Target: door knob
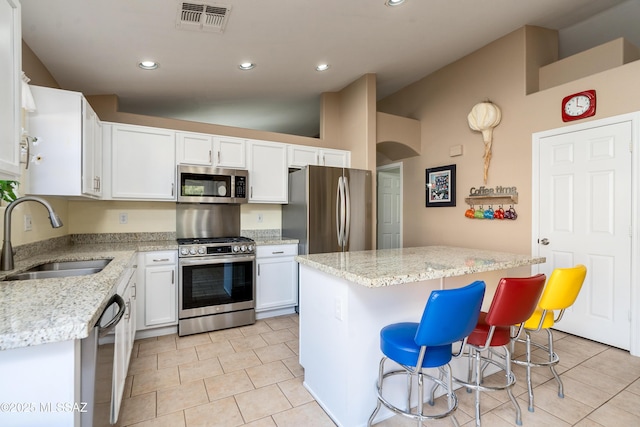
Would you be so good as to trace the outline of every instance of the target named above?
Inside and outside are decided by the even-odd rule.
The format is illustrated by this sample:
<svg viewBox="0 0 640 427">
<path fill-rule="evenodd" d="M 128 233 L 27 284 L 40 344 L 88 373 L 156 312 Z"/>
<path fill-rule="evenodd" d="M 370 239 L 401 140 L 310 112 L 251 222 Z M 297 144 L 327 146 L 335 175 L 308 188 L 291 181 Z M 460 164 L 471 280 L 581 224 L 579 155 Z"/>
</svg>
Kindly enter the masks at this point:
<svg viewBox="0 0 640 427">
<path fill-rule="evenodd" d="M 542 238 L 544 239 L 539 239 L 539 243 L 543 245 L 549 245 L 550 242 L 549 241 L 547 238 Z"/>
</svg>

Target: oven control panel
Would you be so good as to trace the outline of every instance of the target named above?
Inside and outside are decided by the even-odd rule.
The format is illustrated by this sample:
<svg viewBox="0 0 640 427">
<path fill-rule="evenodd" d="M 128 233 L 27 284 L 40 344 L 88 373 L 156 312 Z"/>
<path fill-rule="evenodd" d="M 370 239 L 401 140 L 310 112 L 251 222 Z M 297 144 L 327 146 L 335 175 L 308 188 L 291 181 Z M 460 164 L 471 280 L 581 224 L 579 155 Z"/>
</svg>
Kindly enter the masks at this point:
<svg viewBox="0 0 640 427">
<path fill-rule="evenodd" d="M 179 253 L 181 257 L 208 256 L 225 255 L 230 255 L 255 254 L 255 245 L 252 243 L 235 243 L 233 244 L 217 246 L 196 245 L 181 245 Z"/>
</svg>

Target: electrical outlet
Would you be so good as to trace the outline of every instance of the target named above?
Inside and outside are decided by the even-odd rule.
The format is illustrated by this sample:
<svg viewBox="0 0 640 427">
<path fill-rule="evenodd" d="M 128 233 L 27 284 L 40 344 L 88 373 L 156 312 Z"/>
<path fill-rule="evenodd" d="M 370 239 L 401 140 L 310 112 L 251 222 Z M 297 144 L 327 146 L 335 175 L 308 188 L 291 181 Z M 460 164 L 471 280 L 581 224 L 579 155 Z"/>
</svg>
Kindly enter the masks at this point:
<svg viewBox="0 0 640 427">
<path fill-rule="evenodd" d="M 31 215 L 27 214 L 25 214 L 24 217 L 24 231 L 31 231 L 32 229 L 32 219 Z"/>
<path fill-rule="evenodd" d="M 257 221 L 258 223 L 262 223 L 263 221 L 263 215 L 262 213 L 258 213 L 257 217 Z"/>
<path fill-rule="evenodd" d="M 123 212 L 119 214 L 119 223 L 122 224 L 127 224 L 128 220 L 128 214 Z"/>
</svg>

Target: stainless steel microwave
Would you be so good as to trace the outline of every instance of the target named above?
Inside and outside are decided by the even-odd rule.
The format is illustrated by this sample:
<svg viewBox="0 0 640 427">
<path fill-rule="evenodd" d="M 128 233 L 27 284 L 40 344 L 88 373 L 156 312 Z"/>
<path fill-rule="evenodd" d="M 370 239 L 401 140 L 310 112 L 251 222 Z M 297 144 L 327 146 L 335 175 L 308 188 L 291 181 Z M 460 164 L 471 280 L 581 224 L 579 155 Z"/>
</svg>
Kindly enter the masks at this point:
<svg viewBox="0 0 640 427">
<path fill-rule="evenodd" d="M 193 203 L 229 203 L 238 204 L 247 202 L 248 176 L 248 171 L 244 170 L 215 168 L 203 166 L 196 166 L 178 165 L 178 181 L 179 185 L 178 198 L 178 202 Z"/>
</svg>

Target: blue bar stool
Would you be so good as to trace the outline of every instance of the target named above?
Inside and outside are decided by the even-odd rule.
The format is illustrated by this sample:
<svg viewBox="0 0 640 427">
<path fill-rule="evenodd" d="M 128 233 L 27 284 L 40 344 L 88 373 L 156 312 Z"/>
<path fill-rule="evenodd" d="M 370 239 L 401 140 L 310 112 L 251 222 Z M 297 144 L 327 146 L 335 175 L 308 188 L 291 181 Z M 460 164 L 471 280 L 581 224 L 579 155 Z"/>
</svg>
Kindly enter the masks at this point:
<svg viewBox="0 0 640 427">
<path fill-rule="evenodd" d="M 462 288 L 432 291 L 425 307 L 420 323 L 409 322 L 392 324 L 383 328 L 380 333 L 380 346 L 383 356 L 380 362 L 377 388 L 378 394 L 377 405 L 366 424 L 370 427 L 382 404 L 396 414 L 411 418 L 421 426 L 423 421 L 443 418 L 452 414 L 457 409 L 457 398 L 452 387 L 452 375 L 449 363 L 452 358 L 452 344 L 466 339 L 477 323 L 486 286 L 483 281 L 477 281 Z M 401 409 L 390 402 L 383 394 L 383 384 L 386 379 L 396 375 L 406 375 L 407 385 L 406 407 Z M 423 410 L 425 377 L 433 383 L 430 392 L 430 404 L 433 404 L 433 396 L 438 386 L 443 387 L 448 396 L 448 407 L 446 411 L 438 414 L 424 414 Z M 417 377 L 418 398 L 415 413 L 411 410 L 411 396 L 415 377 Z M 384 373 L 384 364 L 389 358 L 403 368 Z M 423 368 L 438 368 L 439 374 L 437 378 L 424 372 Z M 446 383 L 444 379 L 445 372 L 446 367 L 447 378 Z M 458 425 L 454 417 L 454 423 Z"/>
<path fill-rule="evenodd" d="M 512 326 L 521 324 L 532 315 L 540 298 L 545 284 L 546 277 L 543 273 L 531 277 L 519 278 L 501 278 L 488 311 L 480 313 L 478 322 L 466 341 L 466 348 L 463 352 L 469 357 L 469 366 L 468 379 L 464 381 L 458 378 L 454 378 L 455 382 L 466 387 L 468 391 L 475 390 L 475 426 L 481 426 L 480 396 L 482 391 L 489 391 L 506 390 L 511 401 L 516 411 L 516 425 L 522 425 L 521 410 L 511 390 L 516 380 L 511 368 L 510 344 L 512 339 L 516 337 L 517 333 L 512 334 Z M 494 385 L 483 384 L 483 372 L 490 364 L 504 371 L 504 382 Z M 497 346 L 503 348 L 503 355 L 496 351 Z M 488 350 L 489 354 L 484 358 L 481 353 Z"/>
</svg>

